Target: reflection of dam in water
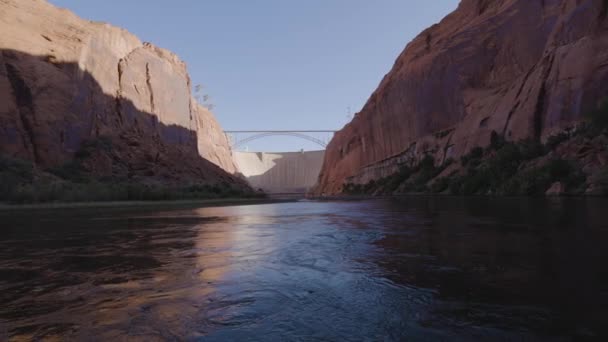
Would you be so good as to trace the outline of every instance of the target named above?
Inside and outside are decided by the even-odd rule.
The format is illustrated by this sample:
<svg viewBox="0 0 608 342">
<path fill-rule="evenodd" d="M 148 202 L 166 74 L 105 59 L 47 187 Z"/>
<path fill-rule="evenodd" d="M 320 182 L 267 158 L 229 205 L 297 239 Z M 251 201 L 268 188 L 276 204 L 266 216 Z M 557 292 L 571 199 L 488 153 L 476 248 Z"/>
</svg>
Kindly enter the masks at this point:
<svg viewBox="0 0 608 342">
<path fill-rule="evenodd" d="M 268 193 L 305 193 L 316 184 L 322 166 L 325 150 L 321 151 L 282 152 L 247 152 L 237 151 L 233 152 L 234 159 L 240 171 L 254 188 L 259 188 Z"/>
</svg>

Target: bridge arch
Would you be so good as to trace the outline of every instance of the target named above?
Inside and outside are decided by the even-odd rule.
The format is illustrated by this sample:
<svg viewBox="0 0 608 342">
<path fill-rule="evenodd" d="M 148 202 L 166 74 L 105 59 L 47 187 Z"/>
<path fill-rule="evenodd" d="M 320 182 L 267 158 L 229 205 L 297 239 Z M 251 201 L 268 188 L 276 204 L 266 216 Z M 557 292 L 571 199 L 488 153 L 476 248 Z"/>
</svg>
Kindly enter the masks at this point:
<svg viewBox="0 0 608 342">
<path fill-rule="evenodd" d="M 324 150 L 327 146 L 327 143 L 324 141 L 315 137 L 304 133 L 335 133 L 335 131 L 323 130 L 316 130 L 312 131 L 225 131 L 226 134 L 248 133 L 252 135 L 240 140 L 234 139 L 229 139 L 233 148 L 235 149 L 242 146 L 247 143 L 260 139 L 271 136 L 288 136 L 295 137 L 309 141 L 314 143 L 324 148 Z"/>
<path fill-rule="evenodd" d="M 238 148 L 249 142 L 271 136 L 291 136 L 300 138 L 305 140 L 310 141 L 326 149 L 327 144 L 321 140 L 308 135 L 292 132 L 280 132 L 278 133 L 268 132 L 265 133 L 259 133 L 238 141 L 233 144 L 233 148 Z"/>
<path fill-rule="evenodd" d="M 225 134 L 233 149 L 233 157 L 240 174 L 246 179 L 253 188 L 262 189 L 267 193 L 298 194 L 303 194 L 307 192 L 316 184 L 324 159 L 327 142 L 323 140 L 327 135 L 332 135 L 337 131 L 331 130 L 242 130 L 240 131 L 224 131 Z M 252 141 L 272 136 L 290 136 L 309 141 L 323 148 L 316 151 L 295 151 L 253 152 L 238 150 L 238 146 L 243 146 Z"/>
</svg>

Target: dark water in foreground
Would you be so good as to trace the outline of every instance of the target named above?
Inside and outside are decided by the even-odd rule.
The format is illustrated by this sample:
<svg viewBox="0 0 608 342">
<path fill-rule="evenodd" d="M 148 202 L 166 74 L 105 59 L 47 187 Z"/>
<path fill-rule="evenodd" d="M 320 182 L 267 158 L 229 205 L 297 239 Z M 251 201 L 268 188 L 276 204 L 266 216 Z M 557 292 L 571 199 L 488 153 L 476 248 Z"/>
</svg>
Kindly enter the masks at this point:
<svg viewBox="0 0 608 342">
<path fill-rule="evenodd" d="M 132 209 L 73 209 L 0 212 L 0 339 L 114 340 L 293 341 L 316 340 L 343 341 L 414 341 L 457 340 L 512 341 L 605 339 L 608 333 L 608 202 L 597 199 L 564 199 L 558 200 L 418 198 L 353 202 L 306 202 L 174 210 Z"/>
</svg>

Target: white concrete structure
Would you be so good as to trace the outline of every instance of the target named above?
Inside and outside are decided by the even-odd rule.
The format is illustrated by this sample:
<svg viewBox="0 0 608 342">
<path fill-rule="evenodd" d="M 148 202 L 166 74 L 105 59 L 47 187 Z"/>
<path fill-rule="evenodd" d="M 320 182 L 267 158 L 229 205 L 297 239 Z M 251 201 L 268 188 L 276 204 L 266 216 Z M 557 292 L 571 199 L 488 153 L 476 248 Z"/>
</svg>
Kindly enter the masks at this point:
<svg viewBox="0 0 608 342">
<path fill-rule="evenodd" d="M 325 151 L 287 152 L 270 153 L 264 152 L 251 152 L 233 151 L 234 159 L 241 174 L 248 180 L 252 187 L 261 189 L 268 193 L 306 193 L 310 188 L 316 184 L 322 165 Z"/>
</svg>

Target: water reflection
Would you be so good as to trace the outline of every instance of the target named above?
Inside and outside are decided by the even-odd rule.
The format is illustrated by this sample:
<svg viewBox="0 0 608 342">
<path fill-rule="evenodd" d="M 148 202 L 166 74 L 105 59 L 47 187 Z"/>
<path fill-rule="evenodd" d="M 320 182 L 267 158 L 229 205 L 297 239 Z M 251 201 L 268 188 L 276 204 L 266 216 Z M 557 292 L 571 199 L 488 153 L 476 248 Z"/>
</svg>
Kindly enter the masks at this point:
<svg viewBox="0 0 608 342">
<path fill-rule="evenodd" d="M 429 221 L 420 220 L 421 224 L 394 230 L 375 243 L 382 245 L 383 252 L 378 263 L 389 270 L 387 276 L 399 283 L 406 283 L 436 290 L 437 303 L 432 306 L 430 315 L 421 322 L 435 328 L 456 327 L 488 327 L 496 329 L 532 331 L 555 336 L 591 337 L 606 333 L 608 281 L 606 268 L 600 260 L 607 255 L 603 247 L 608 239 L 608 227 L 602 217 L 606 202 L 601 200 L 563 199 L 536 200 L 524 199 L 469 199 L 459 204 L 447 199 L 429 199 L 423 202 L 407 198 L 391 202 L 389 211 L 398 212 L 405 207 Z M 387 253 L 394 253 L 394 257 L 387 257 Z"/>
<path fill-rule="evenodd" d="M 211 340 L 468 340 L 573 339 L 606 337 L 605 323 L 608 316 L 608 273 L 601 262 L 607 255 L 608 230 L 605 220 L 606 201 L 570 199 L 553 200 L 420 198 L 355 202 L 308 202 L 173 210 L 161 209 L 90 209 L 0 213 L 4 226 L 0 232 L 0 314 L 5 334 L 15 340 L 58 339 Z"/>
</svg>

